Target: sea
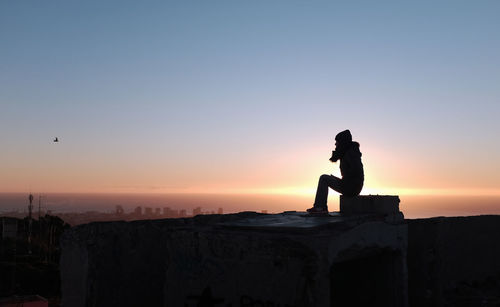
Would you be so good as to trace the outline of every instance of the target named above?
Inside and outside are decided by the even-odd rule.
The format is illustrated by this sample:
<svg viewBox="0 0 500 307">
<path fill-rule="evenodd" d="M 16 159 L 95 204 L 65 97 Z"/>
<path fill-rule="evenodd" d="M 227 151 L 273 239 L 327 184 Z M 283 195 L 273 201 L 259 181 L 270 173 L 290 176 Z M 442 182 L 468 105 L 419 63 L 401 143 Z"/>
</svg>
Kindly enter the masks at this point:
<svg viewBox="0 0 500 307">
<path fill-rule="evenodd" d="M 184 194 L 180 193 L 170 194 L 105 194 L 47 193 L 45 194 L 33 194 L 33 207 L 36 212 L 40 206 L 42 211 L 50 211 L 55 214 L 57 213 L 78 212 L 82 213 L 91 211 L 108 212 L 114 212 L 117 206 L 121 206 L 127 212 L 131 212 L 135 207 L 168 208 L 175 210 L 186 210 L 189 215 L 194 208 L 200 207 L 203 213 L 217 212 L 220 207 L 224 213 L 232 213 L 244 211 L 251 211 L 273 213 L 278 213 L 286 211 L 303 211 L 312 206 L 314 195 L 284 195 L 252 194 Z M 412 219 L 445 216 L 500 215 L 500 196 L 447 196 L 435 195 L 400 195 L 400 209 L 406 217 Z M 29 203 L 29 193 L 0 193 L 0 214 L 14 211 L 19 212 L 27 212 Z M 329 197 L 329 211 L 339 211 L 339 199 L 338 194 L 331 193 Z"/>
</svg>

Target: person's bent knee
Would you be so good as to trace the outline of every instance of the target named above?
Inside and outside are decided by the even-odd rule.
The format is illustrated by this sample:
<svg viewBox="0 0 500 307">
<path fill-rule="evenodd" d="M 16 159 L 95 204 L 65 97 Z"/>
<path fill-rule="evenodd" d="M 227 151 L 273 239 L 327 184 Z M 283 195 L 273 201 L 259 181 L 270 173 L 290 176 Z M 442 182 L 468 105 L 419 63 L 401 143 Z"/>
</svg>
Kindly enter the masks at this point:
<svg viewBox="0 0 500 307">
<path fill-rule="evenodd" d="M 326 180 L 330 178 L 330 175 L 324 174 L 320 176 L 320 181 L 322 181 Z"/>
</svg>

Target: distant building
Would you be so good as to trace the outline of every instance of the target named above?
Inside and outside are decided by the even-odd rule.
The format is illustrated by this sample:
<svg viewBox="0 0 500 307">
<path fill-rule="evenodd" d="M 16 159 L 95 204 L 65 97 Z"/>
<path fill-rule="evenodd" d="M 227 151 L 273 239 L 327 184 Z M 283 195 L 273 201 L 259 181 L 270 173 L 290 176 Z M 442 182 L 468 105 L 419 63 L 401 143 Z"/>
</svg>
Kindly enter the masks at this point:
<svg viewBox="0 0 500 307">
<path fill-rule="evenodd" d="M 217 214 L 223 214 L 223 208 L 218 208 Z"/>
<path fill-rule="evenodd" d="M 180 216 L 178 210 L 173 210 L 169 208 L 165 208 L 169 210 L 165 211 L 163 212 L 165 212 L 165 216 L 171 218 L 176 218 Z"/>
<path fill-rule="evenodd" d="M 145 212 L 144 214 L 149 216 L 153 215 L 153 209 L 151 207 L 147 207 L 145 208 Z"/>
<path fill-rule="evenodd" d="M 124 210 L 122 206 L 121 205 L 117 205 L 116 208 L 116 212 L 115 210 L 116 215 L 122 215 L 124 212 Z"/>
<path fill-rule="evenodd" d="M 138 216 L 142 215 L 142 208 L 143 207 L 139 206 L 135 208 L 134 211 L 134 215 L 140 215 Z"/>
<path fill-rule="evenodd" d="M 159 215 L 157 216 L 161 215 L 161 208 L 155 208 L 155 215 Z"/>
<path fill-rule="evenodd" d="M 193 209 L 193 216 L 199 215 L 202 214 L 201 207 L 197 207 Z"/>
<path fill-rule="evenodd" d="M 167 217 L 171 216 L 172 215 L 171 213 L 171 209 L 168 207 L 164 207 L 163 210 L 163 215 Z"/>
<path fill-rule="evenodd" d="M 168 207 L 164 207 L 166 208 L 163 208 L 163 215 L 167 217 L 177 217 L 179 216 L 179 212 L 177 210 L 173 210 Z"/>
<path fill-rule="evenodd" d="M 186 210 L 182 209 L 181 211 L 180 209 L 179 216 L 180 217 L 186 217 L 187 215 Z"/>
<path fill-rule="evenodd" d="M 15 218 L 5 217 L 1 217 L 2 223 L 2 237 L 3 239 L 10 238 L 14 238 L 14 240 L 17 236 L 18 226 L 18 220 Z"/>
</svg>

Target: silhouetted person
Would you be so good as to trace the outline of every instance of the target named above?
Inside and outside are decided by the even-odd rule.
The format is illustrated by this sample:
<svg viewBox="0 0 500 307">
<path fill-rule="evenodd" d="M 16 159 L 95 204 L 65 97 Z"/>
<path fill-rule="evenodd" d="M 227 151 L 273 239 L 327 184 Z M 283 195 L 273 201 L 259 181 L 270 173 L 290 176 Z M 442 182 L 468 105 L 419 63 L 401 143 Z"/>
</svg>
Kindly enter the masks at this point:
<svg viewBox="0 0 500 307">
<path fill-rule="evenodd" d="M 327 205 L 328 189 L 329 187 L 342 194 L 348 196 L 357 196 L 362 190 L 364 179 L 363 165 L 361 159 L 362 154 L 359 149 L 359 143 L 352 141 L 352 136 L 348 129 L 337 134 L 335 138 L 336 142 L 336 146 L 329 161 L 334 162 L 340 161 L 340 168 L 342 179 L 332 175 L 325 175 L 320 176 L 315 199 L 314 206 L 306 211 L 310 213 L 328 213 Z"/>
<path fill-rule="evenodd" d="M 52 141 L 55 142 L 59 142 L 58 137 L 54 137 L 56 138 Z"/>
</svg>

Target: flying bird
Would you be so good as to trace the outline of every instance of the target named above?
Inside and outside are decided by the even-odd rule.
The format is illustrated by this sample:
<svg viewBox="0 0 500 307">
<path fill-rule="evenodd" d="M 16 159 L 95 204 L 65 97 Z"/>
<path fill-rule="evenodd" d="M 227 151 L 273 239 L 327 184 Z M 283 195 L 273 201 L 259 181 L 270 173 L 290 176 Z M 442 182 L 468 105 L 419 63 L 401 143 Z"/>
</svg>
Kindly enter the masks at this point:
<svg viewBox="0 0 500 307">
<path fill-rule="evenodd" d="M 58 137 L 54 137 L 56 138 L 52 141 L 55 142 L 59 142 Z"/>
</svg>

